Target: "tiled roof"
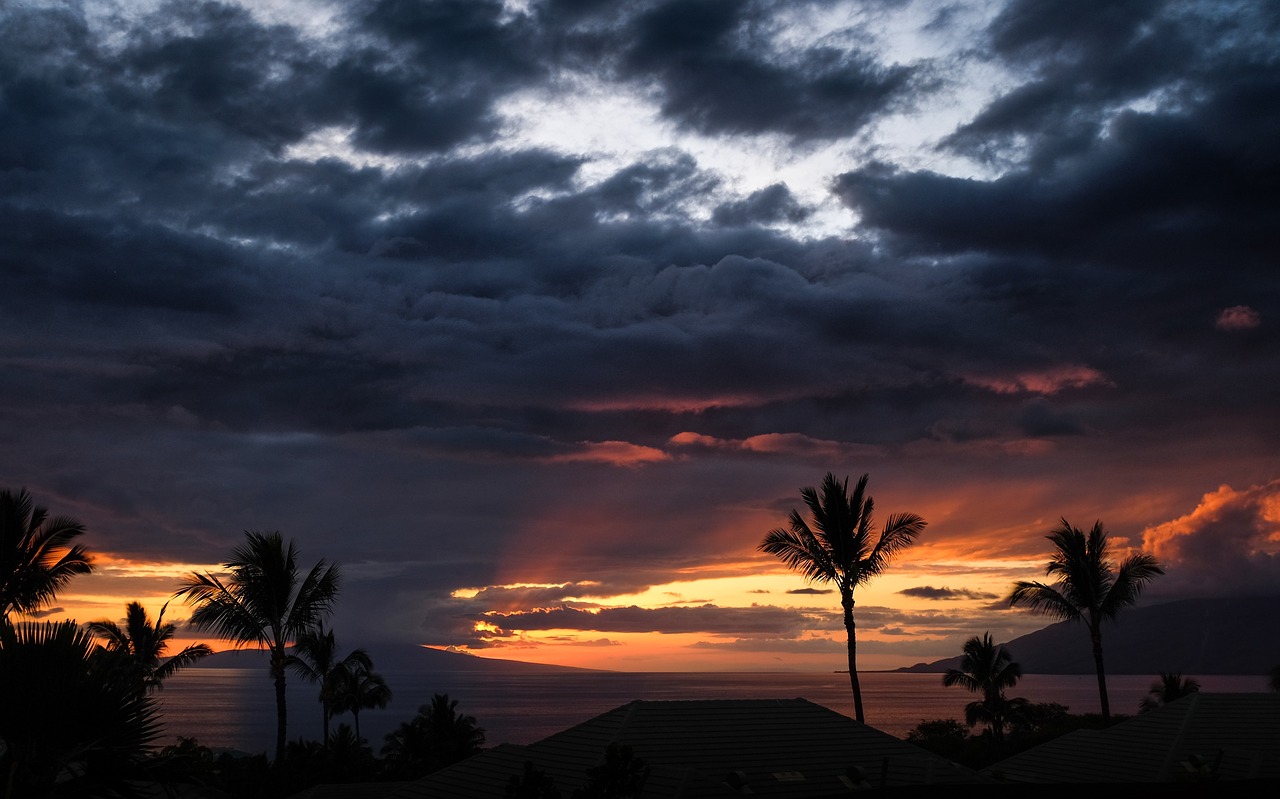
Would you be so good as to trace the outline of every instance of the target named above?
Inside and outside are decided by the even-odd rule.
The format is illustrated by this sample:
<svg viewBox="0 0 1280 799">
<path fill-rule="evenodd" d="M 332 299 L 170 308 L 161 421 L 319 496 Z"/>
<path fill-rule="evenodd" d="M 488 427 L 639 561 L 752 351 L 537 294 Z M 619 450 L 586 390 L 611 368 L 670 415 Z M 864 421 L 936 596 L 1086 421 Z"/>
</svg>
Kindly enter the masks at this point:
<svg viewBox="0 0 1280 799">
<path fill-rule="evenodd" d="M 980 775 L 843 715 L 802 699 L 778 700 L 635 701 L 531 745 L 498 747 L 431 775 L 394 793 L 395 799 L 464 799 L 468 797 L 503 797 L 509 777 L 520 774 L 526 761 L 552 777 L 565 797 L 585 782 L 587 770 L 600 762 L 609 743 L 624 745 L 651 767 L 642 797 L 724 797 L 748 795 L 763 797 L 827 797 L 848 793 L 855 787 L 895 787 L 986 782 Z"/>
<path fill-rule="evenodd" d="M 1007 781 L 1041 783 L 1170 782 L 1212 775 L 1217 780 L 1280 779 L 1280 694 L 1227 694 L 1196 693 L 1102 731 L 1076 731 L 986 768 L 984 772 Z"/>
</svg>

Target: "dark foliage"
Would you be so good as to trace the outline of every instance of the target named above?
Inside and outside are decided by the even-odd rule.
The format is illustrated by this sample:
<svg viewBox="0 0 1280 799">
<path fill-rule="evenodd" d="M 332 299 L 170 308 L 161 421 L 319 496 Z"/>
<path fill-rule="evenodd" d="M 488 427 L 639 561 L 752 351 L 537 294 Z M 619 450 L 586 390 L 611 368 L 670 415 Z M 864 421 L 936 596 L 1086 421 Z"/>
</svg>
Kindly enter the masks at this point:
<svg viewBox="0 0 1280 799">
<path fill-rule="evenodd" d="M 386 742 L 382 749 L 385 775 L 395 779 L 416 779 L 464 759 L 480 752 L 485 742 L 484 731 L 472 716 L 458 713 L 457 709 L 458 701 L 449 699 L 448 694 L 435 694 L 430 704 L 421 706 L 416 716 L 386 736 Z"/>
<path fill-rule="evenodd" d="M 0 737 L 6 746 L 0 754 L 0 770 L 8 783 L 6 796 L 125 797 L 134 795 L 134 781 L 148 778 L 149 748 L 159 732 L 155 705 L 122 654 L 96 648 L 90 635 L 71 621 L 15 624 L 0 623 Z"/>
</svg>

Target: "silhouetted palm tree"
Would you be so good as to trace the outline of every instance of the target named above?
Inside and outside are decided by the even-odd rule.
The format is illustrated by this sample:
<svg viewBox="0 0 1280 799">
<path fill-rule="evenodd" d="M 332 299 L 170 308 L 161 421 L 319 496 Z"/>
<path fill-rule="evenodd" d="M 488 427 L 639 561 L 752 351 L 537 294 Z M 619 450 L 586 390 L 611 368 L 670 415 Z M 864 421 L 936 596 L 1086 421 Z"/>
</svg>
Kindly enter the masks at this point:
<svg viewBox="0 0 1280 799">
<path fill-rule="evenodd" d="M 1200 684 L 1193 678 L 1184 678 L 1181 674 L 1162 672 L 1149 688 L 1148 695 L 1141 700 L 1139 704 L 1140 712 L 1150 711 L 1194 693 L 1200 692 Z"/>
<path fill-rule="evenodd" d="M 1164 573 L 1153 556 L 1143 553 L 1131 555 L 1116 568 L 1108 556 L 1107 537 L 1101 522 L 1096 522 L 1087 537 L 1062 518 L 1061 525 L 1047 536 L 1056 549 L 1046 567 L 1045 574 L 1056 579 L 1054 587 L 1038 582 L 1018 581 L 1008 598 L 1009 605 L 1025 607 L 1036 613 L 1070 621 L 1083 620 L 1088 627 L 1092 646 L 1103 718 L 1110 719 L 1102 646 L 1101 625 L 1104 620 L 1114 619 L 1123 608 L 1134 605 L 1145 583 Z"/>
<path fill-rule="evenodd" d="M 890 515 L 877 539 L 872 532 L 873 498 L 865 494 L 868 476 L 864 474 L 849 494 L 847 477 L 843 483 L 829 472 L 822 482 L 821 493 L 812 487 L 801 488 L 801 494 L 809 510 L 811 522 L 807 523 L 796 510 L 791 511 L 789 529 L 775 529 L 767 534 L 758 549 L 776 556 L 790 568 L 801 573 L 811 582 L 834 582 L 840 593 L 847 638 L 848 663 L 857 721 L 865 721 L 856 662 L 856 638 L 854 612 L 854 593 L 856 588 L 883 572 L 896 554 L 913 543 L 928 523 L 916 514 L 904 513 Z"/>
<path fill-rule="evenodd" d="M 972 692 L 983 694 L 981 699 L 967 704 L 965 709 L 966 723 L 971 728 L 982 722 L 990 730 L 997 747 L 1002 747 L 1005 730 L 1019 710 L 1027 705 L 1026 699 L 1006 697 L 1005 690 L 1016 685 L 1022 674 L 1020 665 L 1013 661 L 1008 650 L 995 645 L 989 633 L 985 633 L 982 638 L 975 636 L 966 641 L 959 669 L 950 669 L 944 674 L 943 683 L 947 687 L 959 685 Z"/>
<path fill-rule="evenodd" d="M 1268 677 L 1269 689 L 1275 692 L 1280 692 L 1280 666 L 1276 666 L 1271 669 Z"/>
<path fill-rule="evenodd" d="M 166 659 L 165 652 L 176 631 L 175 625 L 163 622 L 167 603 L 162 607 L 154 625 L 150 621 L 143 606 L 136 601 L 128 603 L 124 628 L 112 621 L 91 622 L 86 625 L 88 631 L 106 641 L 104 646 L 107 650 L 124 654 L 141 682 L 149 689 L 159 690 L 164 680 L 179 670 L 212 653 L 211 647 L 203 643 L 191 644 L 176 654 Z"/>
<path fill-rule="evenodd" d="M 65 516 L 49 517 L 46 508 L 34 505 L 32 497 L 24 488 L 15 493 L 8 490 L 0 491 L 0 621 L 7 619 L 11 612 L 28 613 L 37 610 L 50 601 L 72 576 L 91 572 L 92 566 L 87 550 L 72 540 L 84 533 L 84 526 L 75 519 Z"/>
<path fill-rule="evenodd" d="M 421 706 L 416 716 L 387 735 L 382 750 L 385 764 L 392 774 L 400 778 L 414 779 L 450 765 L 480 752 L 485 742 L 484 731 L 472 716 L 457 713 L 458 700 L 450 700 L 447 694 L 435 694 L 430 704 Z"/>
<path fill-rule="evenodd" d="M 332 630 L 325 630 L 322 623 L 301 634 L 294 645 L 294 653 L 287 658 L 287 666 L 306 681 L 320 684 L 319 699 L 322 705 L 323 731 L 322 741 L 327 748 L 329 740 L 329 724 L 333 715 L 341 710 L 335 704 L 336 694 L 339 688 L 342 673 L 359 663 L 367 669 L 371 667 L 369 656 L 363 649 L 355 649 L 339 661 L 335 635 Z"/>
<path fill-rule="evenodd" d="M 58 796 L 113 797 L 132 795 L 144 770 L 149 748 L 160 732 L 154 701 L 134 678 L 120 654 L 97 649 L 90 634 L 72 621 L 50 622 L 0 623 L 0 741 L 4 743 L 0 755 L 0 791 L 5 796 Z"/>
<path fill-rule="evenodd" d="M 335 712 L 352 712 L 357 740 L 363 740 L 360 736 L 359 714 L 362 710 L 374 708 L 385 708 L 392 699 L 392 692 L 382 676 L 371 671 L 371 664 L 354 663 L 336 673 L 333 698 Z"/>
<path fill-rule="evenodd" d="M 287 647 L 326 617 L 331 610 L 339 589 L 339 568 L 320 560 L 301 580 L 295 545 L 291 540 L 286 547 L 280 532 L 265 533 L 246 531 L 246 542 L 233 551 L 231 559 L 224 564 L 229 573 L 224 580 L 214 574 L 191 574 L 187 582 L 176 594 L 195 604 L 190 623 L 198 629 L 209 630 L 239 646 L 258 644 L 269 650 L 271 672 L 275 686 L 277 713 L 276 762 L 280 761 L 285 751 L 287 722 L 286 693 Z"/>
</svg>

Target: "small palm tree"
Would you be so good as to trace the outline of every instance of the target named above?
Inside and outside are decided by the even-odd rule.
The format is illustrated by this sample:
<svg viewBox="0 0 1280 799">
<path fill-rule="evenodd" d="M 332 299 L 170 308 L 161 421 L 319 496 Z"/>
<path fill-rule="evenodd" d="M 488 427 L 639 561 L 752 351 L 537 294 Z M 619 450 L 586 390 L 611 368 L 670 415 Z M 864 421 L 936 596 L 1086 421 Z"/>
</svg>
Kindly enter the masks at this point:
<svg viewBox="0 0 1280 799">
<path fill-rule="evenodd" d="M 1268 677 L 1268 685 L 1271 691 L 1276 692 L 1280 692 L 1280 666 L 1274 666 L 1270 671 Z"/>
<path fill-rule="evenodd" d="M 460 761 L 480 752 L 485 742 L 484 731 L 472 716 L 457 712 L 458 701 L 449 699 L 448 694 L 434 694 L 430 704 L 421 706 L 416 716 L 387 735 L 382 751 L 384 762 L 394 776 L 404 779 L 415 779 Z"/>
<path fill-rule="evenodd" d="M 1191 677 L 1184 678 L 1181 674 L 1161 672 L 1156 680 L 1151 684 L 1147 696 L 1142 699 L 1139 704 L 1140 713 L 1150 711 L 1189 695 L 1199 692 L 1201 686 L 1198 681 Z"/>
<path fill-rule="evenodd" d="M 149 690 L 158 690 L 163 687 L 163 681 L 176 672 L 211 654 L 212 650 L 207 644 L 199 643 L 190 645 L 166 660 L 165 652 L 176 631 L 176 626 L 163 621 L 168 602 L 161 609 L 153 626 L 142 605 L 135 601 L 127 604 L 125 623 L 123 627 L 112 621 L 96 621 L 86 625 L 88 631 L 105 641 L 105 649 L 123 654 L 131 664 L 139 679 Z"/>
<path fill-rule="evenodd" d="M 367 669 L 371 667 L 370 657 L 363 649 L 355 649 L 340 660 L 335 636 L 333 630 L 325 630 L 322 623 L 305 632 L 298 637 L 294 647 L 294 653 L 287 658 L 287 666 L 306 681 L 320 684 L 319 699 L 322 705 L 323 727 L 322 741 L 327 748 L 329 740 L 329 723 L 334 714 L 340 710 L 336 705 L 336 696 L 343 673 L 359 664 Z"/>
<path fill-rule="evenodd" d="M 959 669 L 948 669 L 943 678 L 943 685 L 948 687 L 959 685 L 971 692 L 982 693 L 982 699 L 970 703 L 965 707 L 966 723 L 971 728 L 982 722 L 990 731 L 997 747 L 1003 747 L 1004 731 L 1027 703 L 1025 699 L 1006 697 L 1005 690 L 1014 687 L 1022 675 L 1021 666 L 1013 661 L 1008 650 L 995 645 L 989 632 L 981 638 L 975 636 L 966 641 Z"/>
<path fill-rule="evenodd" d="M 296 547 L 291 540 L 286 547 L 280 532 L 265 533 L 246 531 L 246 542 L 232 552 L 232 557 L 224 565 L 228 572 L 225 578 L 210 574 L 193 573 L 176 595 L 195 605 L 190 622 L 197 629 L 210 630 L 238 646 L 258 645 L 267 649 L 270 656 L 270 671 L 274 682 L 277 714 L 276 762 L 281 763 L 285 752 L 287 720 L 286 693 L 287 648 L 329 614 L 338 594 L 340 577 L 338 567 L 321 560 L 303 577 L 300 572 Z"/>
<path fill-rule="evenodd" d="M 336 672 L 333 699 L 335 712 L 352 712 L 357 739 L 361 741 L 359 715 L 362 710 L 376 708 L 385 708 L 392 699 L 392 692 L 382 676 L 371 671 L 371 663 L 355 663 Z"/>
<path fill-rule="evenodd" d="M 813 487 L 801 488 L 801 495 L 809 509 L 811 521 L 807 523 L 796 510 L 791 511 L 789 529 L 774 529 L 767 534 L 758 549 L 776 556 L 790 568 L 801 573 L 810 581 L 835 584 L 840 593 L 847 639 L 848 664 L 856 718 L 860 722 L 865 721 L 856 663 L 856 635 L 854 613 L 854 591 L 884 571 L 894 556 L 914 542 L 928 523 L 916 514 L 904 513 L 890 515 L 877 539 L 872 532 L 873 498 L 865 493 L 869 475 L 863 475 L 849 494 L 847 477 L 842 483 L 831 472 L 824 477 L 820 493 Z"/>
<path fill-rule="evenodd" d="M 1103 657 L 1101 628 L 1103 621 L 1116 618 L 1121 610 L 1134 604 L 1146 583 L 1164 573 L 1153 556 L 1143 553 L 1128 556 L 1117 568 L 1108 556 L 1107 536 L 1101 522 L 1096 522 L 1087 537 L 1063 518 L 1060 525 L 1047 536 L 1056 549 L 1045 570 L 1046 575 L 1055 578 L 1055 585 L 1051 586 L 1040 582 L 1018 581 L 1008 598 L 1009 605 L 1026 607 L 1033 612 L 1064 620 L 1085 622 L 1089 630 L 1096 670 L 1102 715 L 1106 721 L 1110 718 Z"/>
<path fill-rule="evenodd" d="M 84 533 L 84 526 L 75 519 L 65 516 L 49 517 L 46 508 L 35 506 L 31 496 L 24 488 L 15 493 L 8 490 L 0 491 L 0 621 L 6 620 L 11 612 L 30 613 L 49 603 L 72 576 L 92 572 L 91 560 L 86 550 L 72 541 Z"/>
</svg>

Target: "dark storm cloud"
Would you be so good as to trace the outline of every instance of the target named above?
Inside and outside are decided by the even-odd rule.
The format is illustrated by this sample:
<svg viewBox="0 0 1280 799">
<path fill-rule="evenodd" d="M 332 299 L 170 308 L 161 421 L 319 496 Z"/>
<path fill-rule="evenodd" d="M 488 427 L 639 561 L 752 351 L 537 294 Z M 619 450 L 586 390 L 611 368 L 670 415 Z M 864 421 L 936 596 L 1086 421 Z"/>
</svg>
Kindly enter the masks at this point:
<svg viewBox="0 0 1280 799">
<path fill-rule="evenodd" d="M 897 593 L 916 598 L 936 600 L 958 600 L 993 599 L 997 596 L 990 593 L 965 589 L 954 589 L 947 587 L 919 586 L 901 590 Z"/>
<path fill-rule="evenodd" d="M 796 139 L 822 139 L 851 135 L 903 95 L 916 73 L 912 66 L 881 64 L 873 54 L 843 46 L 820 45 L 771 54 L 760 33 L 771 27 L 768 18 L 775 9 L 770 3 L 699 1 L 659 3 L 633 19 L 624 34 L 629 46 L 622 60 L 621 75 L 634 80 L 657 79 L 662 94 L 662 113 L 688 127 L 706 134 L 738 133 L 742 134 L 781 133 Z"/>
<path fill-rule="evenodd" d="M 1016 136 L 1035 136 L 1035 156 L 1062 156 L 1079 150 L 1098 134 L 1102 114 L 1118 103 L 1142 98 L 1151 91 L 1177 86 L 1195 55 L 1191 33 L 1182 26 L 1198 23 L 1193 18 L 1176 23 L 1165 11 L 1177 5 L 1158 2 L 1011 2 L 989 26 L 990 56 L 1001 60 L 1030 80 L 999 97 L 945 140 L 948 146 L 994 158 L 1002 157 Z"/>
<path fill-rule="evenodd" d="M 556 622 L 587 621 L 587 605 L 737 559 L 757 543 L 719 515 L 795 507 L 791 489 L 848 460 L 898 472 L 898 484 L 948 486 L 955 472 L 991 467 L 977 452 L 1053 453 L 1015 460 L 1043 485 L 1075 482 L 1092 465 L 1159 449 L 1150 461 L 1200 464 L 1212 486 L 1228 460 L 1274 453 L 1278 295 L 1274 275 L 1280 172 L 1280 86 L 1275 11 L 1255 5 L 1010 3 L 967 58 L 1005 70 L 1015 83 L 942 140 L 937 173 L 901 162 L 848 161 L 830 186 L 859 217 L 855 230 L 800 239 L 793 229 L 823 218 L 813 194 L 771 175 L 746 190 L 658 130 L 642 155 L 568 153 L 523 141 L 502 104 L 517 95 L 563 97 L 566 84 L 651 97 L 659 115 L 713 147 L 776 133 L 801 146 L 872 133 L 891 111 L 940 101 L 927 61 L 900 63 L 868 48 L 870 29 L 841 30 L 783 47 L 788 4 L 543 2 L 522 13 L 495 2 L 387 2 L 346 7 L 316 33 L 274 23 L 231 3 L 162 3 L 144 15 L 16 5 L 0 28 L 0 404 L 6 414 L 4 478 L 87 518 L 105 551 L 209 563 L 226 553 L 246 526 L 308 532 L 307 551 L 358 565 L 345 603 L 372 618 L 391 601 L 382 626 L 426 634 L 437 644 L 469 640 L 484 612 L 567 606 Z M 793 618 L 749 608 L 671 608 L 668 615 L 612 611 L 593 623 L 786 639 Z M 920 620 L 867 609 L 870 628 L 911 630 Z M 954 153 L 983 157 L 992 171 L 961 178 Z M 972 515 L 937 527 L 940 538 L 981 528 Z M 454 588 L 505 584 L 468 603 L 447 595 Z M 967 620 L 931 620 L 941 636 Z"/>
<path fill-rule="evenodd" d="M 754 192 L 744 199 L 725 203 L 716 208 L 713 215 L 713 222 L 725 226 L 759 223 L 765 224 L 781 222 L 800 223 L 811 215 L 812 210 L 800 204 L 785 184 L 774 184 Z"/>
</svg>

